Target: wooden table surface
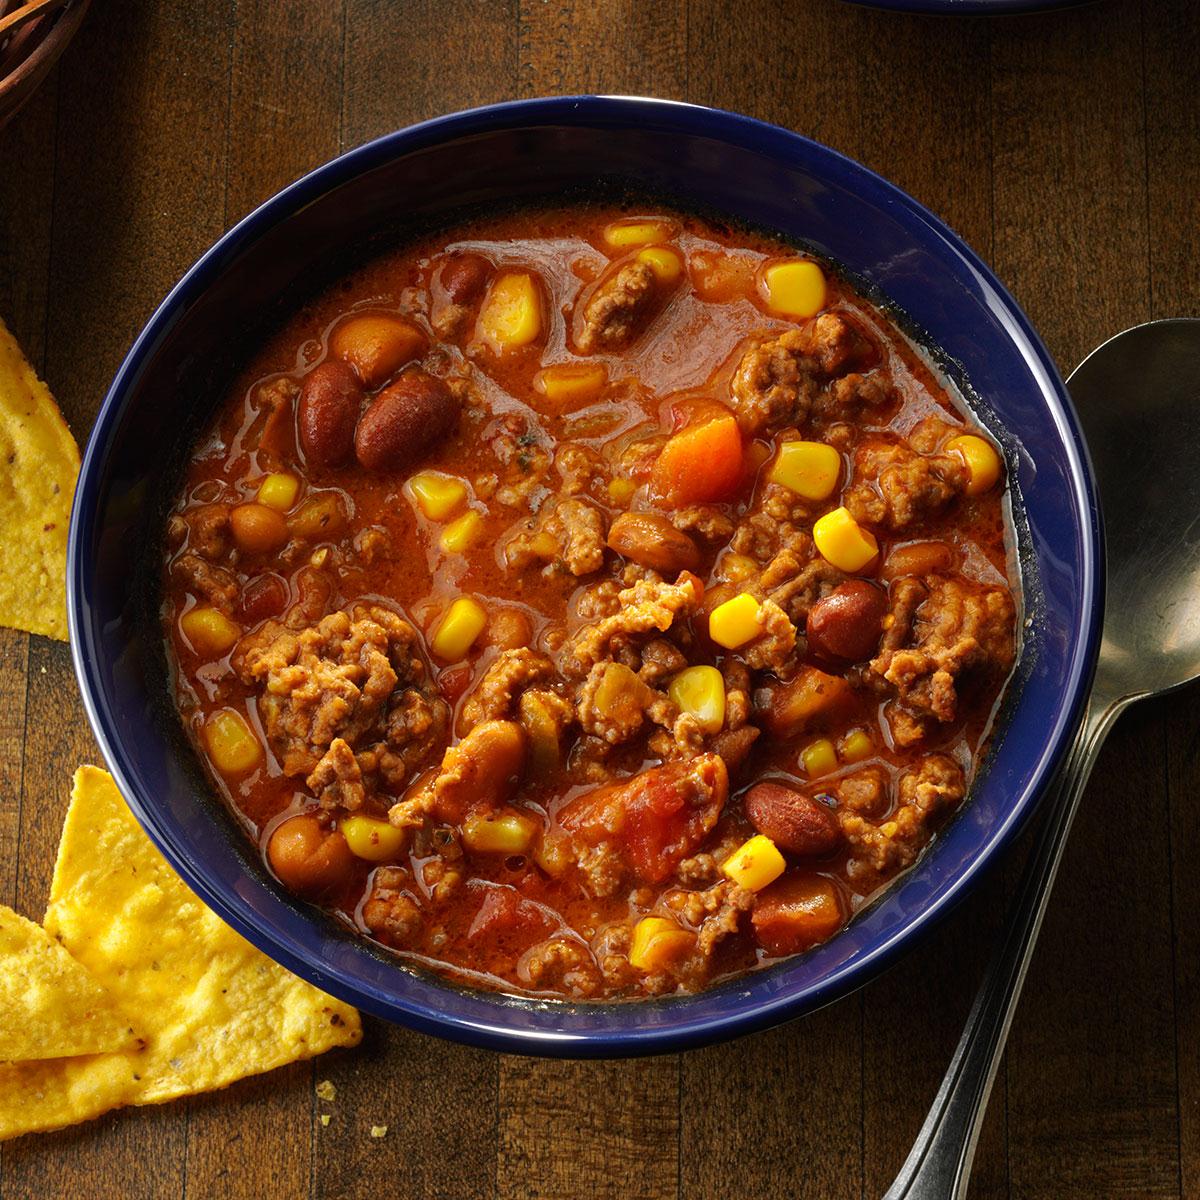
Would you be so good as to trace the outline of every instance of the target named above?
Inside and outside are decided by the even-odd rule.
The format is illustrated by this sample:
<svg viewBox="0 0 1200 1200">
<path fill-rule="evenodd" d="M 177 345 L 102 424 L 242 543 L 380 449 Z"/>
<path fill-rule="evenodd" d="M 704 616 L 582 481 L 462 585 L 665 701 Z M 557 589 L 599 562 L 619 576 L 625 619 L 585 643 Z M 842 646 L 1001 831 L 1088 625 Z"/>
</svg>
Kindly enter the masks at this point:
<svg viewBox="0 0 1200 1200">
<path fill-rule="evenodd" d="M 98 3 L 47 85 L 0 138 L 0 311 L 49 382 L 81 444 L 118 362 L 168 286 L 223 230 L 277 188 L 349 146 L 424 117 L 506 98 L 589 91 L 655 94 L 737 109 L 815 137 L 882 172 L 946 219 L 990 262 L 1035 322 L 1065 373 L 1100 339 L 1147 318 L 1200 314 L 1200 4 L 1195 0 L 1111 0 L 1043 16 L 988 19 L 904 17 L 822 0 L 722 4 L 719 0 L 109 0 Z M 120 1113 L 76 1129 L 0 1146 L 0 1197 L 367 1197 L 868 1198 L 881 1196 L 921 1122 L 978 981 L 1021 856 L 1019 851 L 924 945 L 873 985 L 805 1022 L 688 1055 L 615 1063 L 544 1062 L 469 1050 L 369 1020 L 364 1046 L 181 1103 Z M 1122 721 L 1105 752 L 1076 828 L 991 1103 L 976 1165 L 975 1197 L 1200 1197 L 1200 693 L 1139 707 Z M 63 645 L 0 630 L 0 899 L 37 918 L 43 910 L 74 765 L 97 759 Z M 337 1084 L 337 1103 L 318 1101 L 313 1086 L 326 1078 Z"/>
</svg>

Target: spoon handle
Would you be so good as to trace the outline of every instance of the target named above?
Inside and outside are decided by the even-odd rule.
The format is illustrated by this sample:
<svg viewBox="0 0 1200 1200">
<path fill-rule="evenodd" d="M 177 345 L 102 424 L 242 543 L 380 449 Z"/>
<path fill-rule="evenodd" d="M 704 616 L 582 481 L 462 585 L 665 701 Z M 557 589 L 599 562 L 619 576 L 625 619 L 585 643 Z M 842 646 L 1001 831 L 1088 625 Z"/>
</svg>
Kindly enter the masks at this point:
<svg viewBox="0 0 1200 1200">
<path fill-rule="evenodd" d="M 954 1055 L 914 1146 L 883 1200 L 965 1200 L 973 1158 L 987 1102 L 1075 813 L 1105 737 L 1127 701 L 1101 701 L 1094 692 L 1059 779 L 1045 803 L 1045 816 L 1009 914 L 1008 929 L 990 963 Z"/>
</svg>

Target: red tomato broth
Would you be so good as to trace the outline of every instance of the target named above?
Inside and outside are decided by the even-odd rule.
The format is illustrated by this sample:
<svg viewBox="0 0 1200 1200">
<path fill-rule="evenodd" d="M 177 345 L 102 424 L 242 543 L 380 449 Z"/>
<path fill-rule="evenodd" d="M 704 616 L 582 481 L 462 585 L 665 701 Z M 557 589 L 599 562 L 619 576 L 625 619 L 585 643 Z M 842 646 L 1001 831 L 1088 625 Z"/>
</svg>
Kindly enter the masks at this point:
<svg viewBox="0 0 1200 1200">
<path fill-rule="evenodd" d="M 226 555 L 218 562 L 236 578 L 243 640 L 309 597 L 322 614 L 375 598 L 416 627 L 430 685 L 450 704 L 449 743 L 466 735 L 469 697 L 502 652 L 481 637 L 463 662 L 440 662 L 427 645 L 452 600 L 470 595 L 489 612 L 516 608 L 530 620 L 532 648 L 559 647 L 590 621 L 578 611 L 597 581 L 619 576 L 624 565 L 609 550 L 601 569 L 579 577 L 561 569 L 506 569 L 504 545 L 533 514 L 488 479 L 508 465 L 517 483 L 566 442 L 599 455 L 612 477 L 640 484 L 638 504 L 655 508 L 645 483 L 670 435 L 714 414 L 727 414 L 732 381 L 747 347 L 810 323 L 770 314 L 756 283 L 722 286 L 718 302 L 701 299 L 687 276 L 624 350 L 576 354 L 571 338 L 590 290 L 612 274 L 602 232 L 624 209 L 576 207 L 500 216 L 381 255 L 299 312 L 263 345 L 236 381 L 187 469 L 175 517 L 187 518 L 202 506 L 252 502 L 262 477 L 286 469 L 302 480 L 294 512 L 314 497 L 337 497 L 345 514 L 342 528 L 270 552 Z M 397 861 L 425 923 L 405 945 L 368 927 L 363 911 L 381 867 L 358 858 L 339 886 L 316 898 L 328 911 L 400 955 L 484 986 L 562 997 L 619 998 L 698 988 L 773 959 L 756 941 L 747 908 L 704 960 L 676 976 L 626 969 L 605 975 L 595 939 L 651 913 L 671 912 L 671 895 L 701 891 L 666 871 L 645 868 L 610 895 L 596 895 L 572 869 L 555 878 L 531 853 L 462 852 L 463 878 L 450 898 L 436 901 L 424 877 L 435 847 L 411 841 Z M 306 464 L 296 436 L 293 402 L 267 414 L 263 383 L 295 383 L 325 357 L 330 332 L 347 313 L 400 312 L 416 319 L 430 337 L 419 367 L 439 378 L 465 378 L 473 395 L 454 431 L 413 464 L 395 472 Z M 970 779 L 982 758 L 1011 659 L 965 698 L 957 717 L 934 728 L 918 747 L 894 745 L 885 709 L 896 697 L 856 686 L 852 707 L 831 726 L 788 738 L 761 735 L 734 774 L 720 820 L 693 853 L 742 841 L 755 833 L 737 797 L 764 777 L 831 798 L 841 782 L 874 766 L 885 782 L 886 808 L 869 816 L 876 830 L 898 809 L 898 782 L 924 755 L 946 754 Z M 320 810 L 302 775 L 285 772 L 260 713 L 261 690 L 234 670 L 240 646 L 212 660 L 193 651 L 180 631 L 179 618 L 205 599 L 173 567 L 196 540 L 191 529 L 167 550 L 164 619 L 181 714 L 205 760 L 204 721 L 218 708 L 243 712 L 264 748 L 263 763 L 242 777 L 229 777 L 208 761 L 214 783 L 263 848 L 285 815 L 316 810 L 333 830 L 344 813 Z M 853 475 L 853 452 L 865 433 L 907 437 L 924 418 L 936 416 L 962 433 L 975 427 L 947 383 L 882 311 L 827 268 L 826 312 L 843 313 L 866 338 L 892 389 L 890 402 L 855 425 L 837 491 L 813 513 L 835 507 Z M 452 337 L 430 328 L 430 307 L 446 301 L 435 276 L 447 253 L 481 254 L 494 268 L 532 271 L 541 290 L 544 338 L 500 356 L 477 339 L 474 316 Z M 1002 485 L 977 496 L 958 495 L 947 508 L 897 533 L 873 526 L 882 552 L 864 577 L 875 580 L 891 546 L 936 539 L 952 547 L 955 577 L 1019 597 L 1012 529 Z M 480 534 L 464 553 L 446 553 L 438 543 L 447 523 L 424 516 L 404 488 L 417 471 L 441 471 L 468 482 L 468 506 L 481 514 Z M 698 217 L 676 215 L 673 245 L 688 263 L 729 252 L 761 264 L 794 252 L 764 236 L 715 228 Z M 599 785 L 562 771 L 524 779 L 508 805 L 534 819 L 548 840 L 564 836 L 559 814 Z M 854 876 L 855 848 L 850 843 L 817 862 L 789 863 L 785 881 L 803 874 L 832 882 L 848 919 L 906 866 Z M 534 386 L 534 376 L 548 365 L 602 362 L 608 379 L 597 401 L 559 411 Z M 873 754 L 811 781 L 799 764 L 799 750 L 826 731 L 834 740 L 856 728 L 870 732 Z M 757 510 L 767 492 L 768 452 L 782 429 L 744 435 L 744 484 L 723 510 L 735 524 Z M 584 948 L 595 966 L 593 986 L 528 974 L 530 951 L 557 936 Z M 719 664 L 738 656 L 709 640 L 702 608 L 679 627 L 689 664 Z M 602 766 L 616 784 L 662 761 L 641 738 L 608 751 Z M 414 785 L 371 788 L 359 812 L 382 818 Z M 711 591 L 726 544 L 698 538 L 700 581 Z M 600 486 L 583 492 L 606 525 L 627 509 Z M 552 465 L 528 493 L 540 507 L 560 499 Z M 649 829 L 635 858 L 641 863 L 671 836 Z M 418 781 L 438 769 L 439 748 L 409 778 Z M 514 890 L 491 904 L 480 929 L 481 908 L 496 887 Z M 755 695 L 771 684 L 772 672 L 755 671 Z M 368 554 L 373 529 L 384 550 Z M 510 462 L 499 463 L 494 450 L 503 443 Z M 950 814 L 929 821 L 928 837 Z M 800 438 L 822 433 L 800 425 Z M 679 806 L 663 802 L 664 820 Z"/>
</svg>

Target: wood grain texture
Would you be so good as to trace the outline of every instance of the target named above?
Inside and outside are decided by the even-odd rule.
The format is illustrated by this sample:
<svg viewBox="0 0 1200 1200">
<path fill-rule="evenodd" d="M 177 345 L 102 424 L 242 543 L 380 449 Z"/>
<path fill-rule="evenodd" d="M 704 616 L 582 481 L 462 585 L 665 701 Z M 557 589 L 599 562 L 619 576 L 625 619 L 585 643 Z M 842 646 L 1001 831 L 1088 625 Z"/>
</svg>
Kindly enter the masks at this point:
<svg viewBox="0 0 1200 1200">
<path fill-rule="evenodd" d="M 641 1200 L 673 1200 L 679 1193 L 679 1060 L 677 1056 L 607 1063 L 553 1061 L 506 1056 L 502 1064 L 499 1095 L 499 1152 L 496 1194 L 514 1200 L 554 1200 L 585 1196 L 601 1200 L 625 1200 L 632 1192 Z"/>
<path fill-rule="evenodd" d="M 0 136 L 0 310 L 52 387 L 82 441 L 115 366 L 159 297 L 216 235 L 270 193 L 345 147 L 434 114 L 518 96 L 591 91 L 647 93 L 719 105 L 782 123 L 860 159 L 904 187 L 960 231 L 1014 290 L 1065 370 L 1103 337 L 1148 316 L 1200 315 L 1200 7 L 1192 0 L 1110 0 L 1046 16 L 979 21 L 895 16 L 828 0 L 770 0 L 732 12 L 723 1 L 450 0 L 285 0 L 111 0 L 94 14 L 38 96 Z M 803 1023 L 681 1057 L 608 1064 L 501 1058 L 368 1021 L 365 1046 L 175 1105 L 115 1115 L 79 1129 L 0 1146 L 0 1197 L 367 1197 L 541 1198 L 877 1197 L 888 1184 L 925 1112 L 980 976 L 1021 854 L 1020 848 L 967 905 L 881 981 Z M 1193 691 L 1123 719 L 1085 800 L 981 1141 L 973 1194 L 983 1198 L 1200 1197 L 1200 753 L 1200 700 Z M 0 630 L 0 898 L 36 915 L 44 903 L 74 763 L 95 757 L 63 646 Z M 313 1092 L 327 1078 L 338 1090 L 331 1104 Z"/>
<path fill-rule="evenodd" d="M 317 1112 L 330 1117 L 328 1126 L 318 1124 L 316 1136 L 314 1195 L 325 1200 L 377 1200 L 382 1180 L 401 1181 L 402 1194 L 438 1200 L 486 1200 L 494 1195 L 497 1136 L 496 1056 L 376 1022 L 370 1022 L 362 1051 L 328 1056 L 316 1064 L 316 1079 L 333 1083 L 336 1101 L 317 1100 Z M 387 1126 L 386 1137 L 372 1137 L 372 1128 Z"/>
<path fill-rule="evenodd" d="M 734 1194 L 743 1200 L 776 1200 L 781 1196 L 802 1200 L 859 1195 L 861 1170 L 862 1092 L 858 999 L 853 998 L 810 1018 L 736 1043 L 695 1051 L 684 1056 L 680 1140 L 680 1197 L 684 1200 L 721 1200 Z"/>
<path fill-rule="evenodd" d="M 228 226 L 294 179 L 336 155 L 340 148 L 345 14 L 341 4 L 314 4 L 309 0 L 239 0 L 234 11 L 229 98 L 228 150 L 225 171 L 224 222 Z"/>
<path fill-rule="evenodd" d="M 605 5 L 584 0 L 521 0 L 519 7 L 519 83 L 521 96 L 560 94 L 611 93 L 657 96 L 668 99 L 686 98 L 689 58 L 687 52 L 687 4 L 682 0 L 665 0 L 650 5 L 639 0 L 619 0 Z"/>
<path fill-rule="evenodd" d="M 511 98 L 516 94 L 517 35 L 516 14 L 511 0 L 408 0 L 403 5 L 384 0 L 346 0 L 346 28 L 343 101 L 343 144 L 347 148 L 410 123 L 458 110 Z"/>
</svg>

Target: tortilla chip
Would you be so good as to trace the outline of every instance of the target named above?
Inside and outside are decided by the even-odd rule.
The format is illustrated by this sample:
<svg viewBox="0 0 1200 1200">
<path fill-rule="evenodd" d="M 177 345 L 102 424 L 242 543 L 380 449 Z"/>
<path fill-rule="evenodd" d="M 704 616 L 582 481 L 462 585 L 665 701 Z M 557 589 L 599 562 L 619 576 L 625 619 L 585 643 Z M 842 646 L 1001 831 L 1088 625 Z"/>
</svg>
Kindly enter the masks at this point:
<svg viewBox="0 0 1200 1200">
<path fill-rule="evenodd" d="M 138 1043 L 127 1017 L 118 1007 L 109 993 L 70 954 L 40 927 L 4 906 L 0 906 L 0 1062 L 88 1055 L 136 1047 Z"/>
<path fill-rule="evenodd" d="M 181 882 L 138 826 L 107 773 L 92 766 L 77 771 L 44 925 L 137 1019 L 146 1048 L 91 1058 L 0 1066 L 0 1139 L 78 1122 L 116 1106 L 150 1104 L 217 1088 L 335 1047 L 357 1045 L 362 1035 L 357 1011 L 308 985 L 265 957 L 220 921 Z"/>
<path fill-rule="evenodd" d="M 39 380 L 5 325 L 0 320 L 0 574 L 0 624 L 67 641 L 65 586 L 68 525 L 73 494 L 80 465 L 79 450 L 46 385 Z"/>
</svg>

